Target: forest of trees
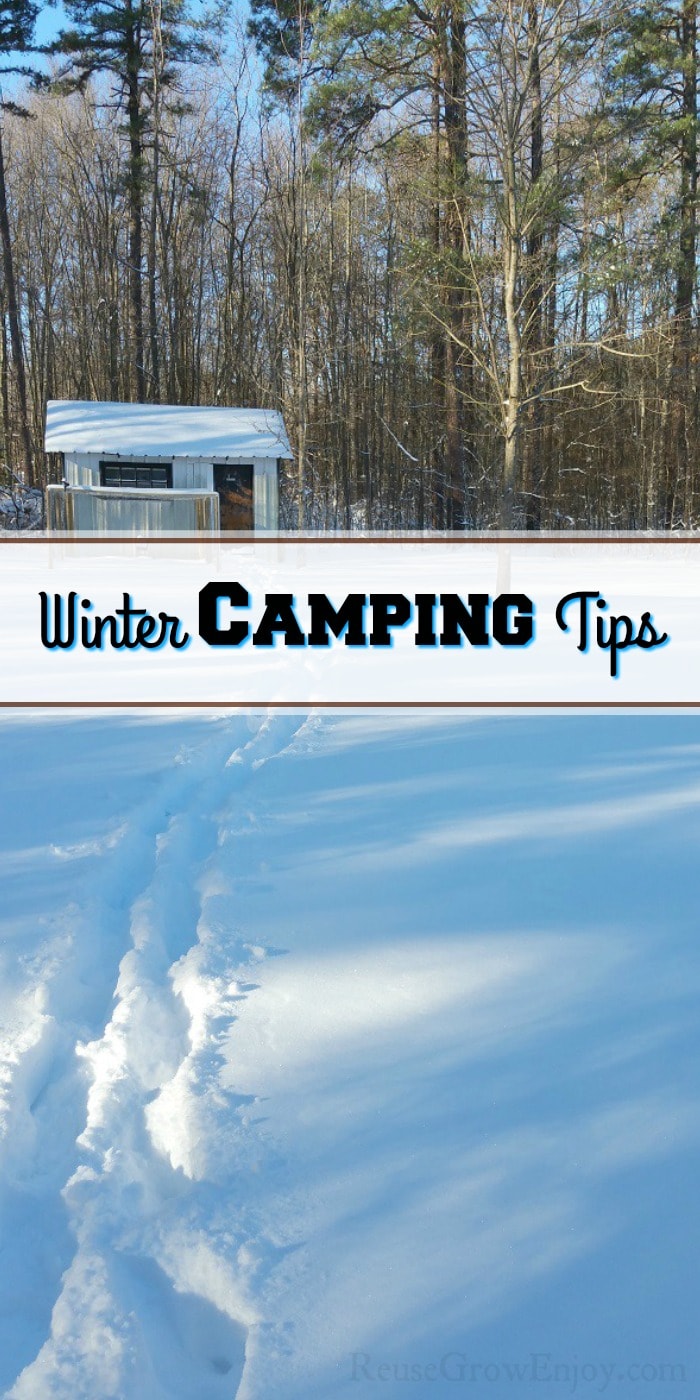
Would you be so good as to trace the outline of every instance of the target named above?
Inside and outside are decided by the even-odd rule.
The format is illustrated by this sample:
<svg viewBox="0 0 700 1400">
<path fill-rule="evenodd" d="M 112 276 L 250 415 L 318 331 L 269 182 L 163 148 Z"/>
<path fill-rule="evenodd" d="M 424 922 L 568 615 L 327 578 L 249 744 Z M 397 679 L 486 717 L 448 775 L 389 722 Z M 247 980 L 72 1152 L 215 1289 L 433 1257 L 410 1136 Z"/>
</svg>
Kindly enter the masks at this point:
<svg viewBox="0 0 700 1400">
<path fill-rule="evenodd" d="M 41 450 L 46 399 L 67 398 L 267 406 L 282 410 L 296 452 L 284 485 L 284 524 L 290 528 L 535 528 L 678 529 L 700 524 L 700 415 L 698 409 L 698 0 L 276 0 L 251 0 L 250 10 L 187 11 L 184 0 L 65 0 L 62 27 L 41 54 L 35 37 L 38 7 L 29 0 L 0 0 L 0 239 L 0 456 L 7 485 L 42 486 L 55 468 Z"/>
</svg>

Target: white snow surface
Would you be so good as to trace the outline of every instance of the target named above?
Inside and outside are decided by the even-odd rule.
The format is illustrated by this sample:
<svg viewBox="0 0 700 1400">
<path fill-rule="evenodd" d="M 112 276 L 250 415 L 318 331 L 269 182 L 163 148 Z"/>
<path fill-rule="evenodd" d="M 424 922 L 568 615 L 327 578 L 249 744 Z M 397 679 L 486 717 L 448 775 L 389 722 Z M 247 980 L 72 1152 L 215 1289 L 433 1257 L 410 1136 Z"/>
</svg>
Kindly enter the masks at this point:
<svg viewBox="0 0 700 1400">
<path fill-rule="evenodd" d="M 228 457 L 273 458 L 293 456 L 281 414 L 272 410 L 241 408 L 186 406 L 60 400 L 47 403 L 45 446 L 48 452 L 83 452 L 152 457 L 224 458 Z"/>
<path fill-rule="evenodd" d="M 3 718 L 0 1001 L 0 1394 L 16 1400 L 344 1400 L 360 1397 L 643 1395 L 652 1400 L 697 1393 L 696 1289 L 699 963 L 696 877 L 700 836 L 700 731 L 696 717 L 416 718 L 33 716 Z"/>
</svg>

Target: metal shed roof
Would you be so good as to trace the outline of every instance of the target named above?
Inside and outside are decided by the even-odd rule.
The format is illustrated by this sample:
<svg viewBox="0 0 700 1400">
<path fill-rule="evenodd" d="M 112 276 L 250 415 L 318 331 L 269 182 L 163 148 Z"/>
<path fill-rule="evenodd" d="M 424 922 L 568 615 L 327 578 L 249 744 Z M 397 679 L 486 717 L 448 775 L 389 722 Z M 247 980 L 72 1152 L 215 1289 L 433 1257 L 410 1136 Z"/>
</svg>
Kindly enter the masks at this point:
<svg viewBox="0 0 700 1400">
<path fill-rule="evenodd" d="M 46 450 L 50 452 L 77 452 L 114 454 L 143 457 L 228 458 L 268 458 L 293 457 L 281 414 L 270 410 L 242 408 L 201 407 L 81 401 L 50 401 L 47 405 Z"/>
</svg>

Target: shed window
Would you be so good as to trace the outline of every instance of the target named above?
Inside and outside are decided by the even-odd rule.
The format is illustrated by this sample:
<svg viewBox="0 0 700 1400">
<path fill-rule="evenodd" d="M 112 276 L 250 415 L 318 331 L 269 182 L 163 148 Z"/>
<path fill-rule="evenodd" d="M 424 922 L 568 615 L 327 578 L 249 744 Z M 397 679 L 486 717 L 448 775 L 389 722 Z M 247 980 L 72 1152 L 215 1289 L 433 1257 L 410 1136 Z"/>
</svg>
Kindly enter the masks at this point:
<svg viewBox="0 0 700 1400">
<path fill-rule="evenodd" d="M 134 462 L 120 462 L 116 463 L 100 462 L 100 484 L 106 487 L 152 489 L 158 490 L 172 488 L 172 465 Z"/>
</svg>

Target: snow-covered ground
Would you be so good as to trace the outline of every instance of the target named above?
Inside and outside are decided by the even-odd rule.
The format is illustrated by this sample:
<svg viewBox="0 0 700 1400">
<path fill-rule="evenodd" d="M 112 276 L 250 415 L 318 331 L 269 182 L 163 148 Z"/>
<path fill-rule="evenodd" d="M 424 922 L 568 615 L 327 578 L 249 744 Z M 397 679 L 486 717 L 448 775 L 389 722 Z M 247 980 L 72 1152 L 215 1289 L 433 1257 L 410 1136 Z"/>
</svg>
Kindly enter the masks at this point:
<svg viewBox="0 0 700 1400">
<path fill-rule="evenodd" d="M 698 1390 L 697 1269 L 700 731 L 697 718 L 257 718 L 17 717 L 2 720 L 0 1031 L 0 1394 L 22 1400 L 325 1400 L 592 1395 L 692 1398 Z"/>
</svg>

